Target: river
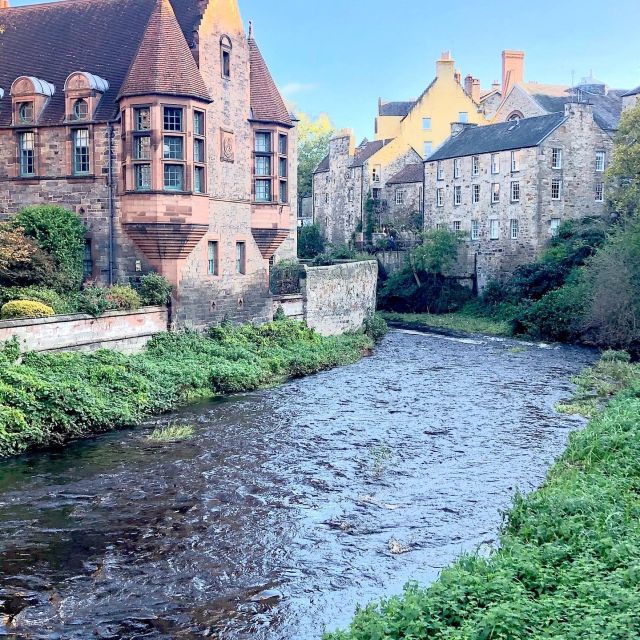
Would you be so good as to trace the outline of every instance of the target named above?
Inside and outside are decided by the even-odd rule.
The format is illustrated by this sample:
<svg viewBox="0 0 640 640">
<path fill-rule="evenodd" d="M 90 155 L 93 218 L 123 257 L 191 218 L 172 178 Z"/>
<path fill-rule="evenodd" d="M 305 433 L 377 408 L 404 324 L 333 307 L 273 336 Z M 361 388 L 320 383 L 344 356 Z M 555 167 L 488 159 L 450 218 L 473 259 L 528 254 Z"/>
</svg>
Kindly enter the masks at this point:
<svg viewBox="0 0 640 640">
<path fill-rule="evenodd" d="M 373 356 L 350 366 L 264 390 L 189 409 L 138 428 L 72 444 L 62 451 L 36 454 L 0 463 L 0 636 L 23 640 L 154 639 L 317 640 L 324 631 L 347 625 L 357 604 L 399 592 L 410 579 L 428 583 L 462 551 L 494 546 L 502 516 L 516 490 L 529 491 L 538 486 L 580 420 L 555 413 L 554 405 L 572 394 L 571 377 L 595 358 L 591 351 L 569 347 L 550 347 L 489 338 L 456 339 L 396 330 L 387 336 Z M 169 420 L 196 426 L 196 437 L 180 444 L 153 444 L 147 437 L 154 427 Z"/>
</svg>

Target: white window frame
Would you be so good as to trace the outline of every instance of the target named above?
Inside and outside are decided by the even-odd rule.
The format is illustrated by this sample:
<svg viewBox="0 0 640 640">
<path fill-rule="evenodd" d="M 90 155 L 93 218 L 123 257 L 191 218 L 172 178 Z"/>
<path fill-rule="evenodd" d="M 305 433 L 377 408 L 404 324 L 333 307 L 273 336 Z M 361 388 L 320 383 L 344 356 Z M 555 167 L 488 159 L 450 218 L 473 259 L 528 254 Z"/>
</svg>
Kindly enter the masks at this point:
<svg viewBox="0 0 640 640">
<path fill-rule="evenodd" d="M 348 191 L 347 198 L 350 203 L 354 202 L 354 190 L 353 188 L 349 188 Z"/>
<path fill-rule="evenodd" d="M 444 164 L 441 160 L 437 162 L 436 172 L 436 176 L 438 181 L 444 180 Z"/>
<path fill-rule="evenodd" d="M 563 149 L 555 146 L 552 150 L 552 169 L 559 170 L 563 169 Z"/>
<path fill-rule="evenodd" d="M 455 158 L 453 162 L 454 162 L 454 179 L 456 179 L 460 178 L 461 172 L 461 161 L 459 158 Z"/>
<path fill-rule="evenodd" d="M 489 223 L 490 240 L 494 241 L 500 239 L 500 228 L 499 219 L 495 218 L 491 218 Z"/>
<path fill-rule="evenodd" d="M 436 191 L 436 206 L 439 207 L 444 207 L 444 201 L 445 197 L 444 190 L 443 188 L 438 188 Z"/>
<path fill-rule="evenodd" d="M 595 197 L 595 202 L 599 203 L 603 203 L 605 201 L 604 196 L 604 189 L 605 185 L 604 182 L 598 182 L 597 184 L 596 182 Z"/>
<path fill-rule="evenodd" d="M 551 185 L 551 201 L 559 201 L 562 199 L 563 185 L 563 181 L 560 179 L 553 179 Z M 558 192 L 557 196 L 554 196 L 554 188 L 557 183 L 558 187 Z"/>
<path fill-rule="evenodd" d="M 520 181 L 511 181 L 511 203 L 519 203 L 521 195 L 520 190 Z"/>
<path fill-rule="evenodd" d="M 511 152 L 511 172 L 516 173 L 520 171 L 520 154 L 519 150 L 515 150 Z"/>
<path fill-rule="evenodd" d="M 473 184 L 472 187 L 472 204 L 476 204 L 480 203 L 481 193 L 481 185 L 479 184 Z"/>
<path fill-rule="evenodd" d="M 467 124 L 469 121 L 469 112 L 459 112 L 459 117 L 458 122 L 463 124 Z"/>
<path fill-rule="evenodd" d="M 427 158 L 433 154 L 433 142 L 431 141 L 424 141 L 423 150 L 425 158 Z"/>
<path fill-rule="evenodd" d="M 454 206 L 458 206 L 462 204 L 462 187 L 459 185 L 455 186 L 454 187 Z"/>
<path fill-rule="evenodd" d="M 500 183 L 492 183 L 491 188 L 491 202 L 492 204 L 496 204 L 500 202 L 500 191 L 501 191 L 500 187 Z"/>
<path fill-rule="evenodd" d="M 395 204 L 398 205 L 403 205 L 404 203 L 406 191 L 404 189 L 398 188 L 395 191 Z"/>
<path fill-rule="evenodd" d="M 595 171 L 598 173 L 604 173 L 606 166 L 606 152 L 601 150 L 596 151 L 596 166 Z"/>
<path fill-rule="evenodd" d="M 472 156 L 472 176 L 476 177 L 479 176 L 480 170 L 480 160 L 479 156 L 475 155 L 477 156 Z"/>
<path fill-rule="evenodd" d="M 491 155 L 491 171 L 492 175 L 499 175 L 500 173 L 500 157 L 498 153 L 496 153 Z"/>
<path fill-rule="evenodd" d="M 551 236 L 555 237 L 562 222 L 563 221 L 559 218 L 552 218 L 550 221 L 550 230 L 549 232 Z"/>
<path fill-rule="evenodd" d="M 510 236 L 511 240 L 517 240 L 519 236 L 519 220 L 517 219 L 511 219 L 510 222 Z"/>
<path fill-rule="evenodd" d="M 461 221 L 457 220 L 452 222 L 452 230 L 455 232 L 460 232 L 461 230 Z"/>
<path fill-rule="evenodd" d="M 471 223 L 471 240 L 478 240 L 480 237 L 480 224 L 479 220 L 472 220 Z"/>
<path fill-rule="evenodd" d="M 431 131 L 432 129 L 432 118 L 430 117 L 423 117 L 422 119 L 422 123 L 423 131 Z"/>
</svg>

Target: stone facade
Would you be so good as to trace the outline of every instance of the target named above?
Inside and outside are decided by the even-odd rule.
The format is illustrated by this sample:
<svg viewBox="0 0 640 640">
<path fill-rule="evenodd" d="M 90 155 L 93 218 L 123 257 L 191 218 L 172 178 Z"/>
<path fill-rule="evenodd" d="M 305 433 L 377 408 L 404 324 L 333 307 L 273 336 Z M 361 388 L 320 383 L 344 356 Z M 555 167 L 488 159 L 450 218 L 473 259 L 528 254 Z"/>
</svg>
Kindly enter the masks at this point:
<svg viewBox="0 0 640 640">
<path fill-rule="evenodd" d="M 604 215 L 604 172 L 613 148 L 612 136 L 595 123 L 591 105 L 573 103 L 566 106 L 565 118 L 536 145 L 523 148 L 509 148 L 488 153 L 470 151 L 466 155 L 426 163 L 425 171 L 428 196 L 425 205 L 425 229 L 441 226 L 462 232 L 467 239 L 462 264 L 460 276 L 475 274 L 480 291 L 490 281 L 535 258 L 561 222 L 570 219 Z M 459 162 L 459 177 L 454 177 L 454 162 Z M 499 200 L 493 203 L 493 191 L 499 188 Z M 473 194 L 478 188 L 480 200 L 475 204 Z M 528 126 L 535 122 L 523 120 L 518 126 Z M 473 175 L 472 166 L 475 161 L 478 167 L 477 175 Z M 491 127 L 484 130 L 490 137 Z M 460 195 L 456 204 L 456 189 Z M 439 179 L 438 164 L 442 171 Z"/>
</svg>

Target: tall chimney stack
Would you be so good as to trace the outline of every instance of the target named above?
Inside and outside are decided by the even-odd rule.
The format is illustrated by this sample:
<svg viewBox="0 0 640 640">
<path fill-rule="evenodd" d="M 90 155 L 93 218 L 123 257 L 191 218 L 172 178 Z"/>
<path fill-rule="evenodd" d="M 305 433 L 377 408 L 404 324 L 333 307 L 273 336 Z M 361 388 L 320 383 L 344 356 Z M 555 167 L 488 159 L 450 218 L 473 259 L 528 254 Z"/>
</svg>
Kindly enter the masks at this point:
<svg viewBox="0 0 640 640">
<path fill-rule="evenodd" d="M 516 84 L 524 83 L 524 65 L 525 53 L 521 51 L 513 51 L 505 50 L 502 54 L 502 65 L 503 69 L 502 86 L 502 97 L 506 97 L 511 88 Z"/>
<path fill-rule="evenodd" d="M 479 104 L 481 96 L 480 80 L 469 75 L 465 78 L 464 87 L 465 91 L 470 98 Z"/>
<path fill-rule="evenodd" d="M 0 9 L 5 9 L 10 7 L 10 5 L 9 0 L 0 0 Z"/>
<path fill-rule="evenodd" d="M 440 58 L 436 64 L 436 75 L 438 78 L 445 77 L 449 77 L 453 79 L 455 74 L 455 63 L 449 51 L 445 51 L 447 52 L 443 52 Z"/>
</svg>

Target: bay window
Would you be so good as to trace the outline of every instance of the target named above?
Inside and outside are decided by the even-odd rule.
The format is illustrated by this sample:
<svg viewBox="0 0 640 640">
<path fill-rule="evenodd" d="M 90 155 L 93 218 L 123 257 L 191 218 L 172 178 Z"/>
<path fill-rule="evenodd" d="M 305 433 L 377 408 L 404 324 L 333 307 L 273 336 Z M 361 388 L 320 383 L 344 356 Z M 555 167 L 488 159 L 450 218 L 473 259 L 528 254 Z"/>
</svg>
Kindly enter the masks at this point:
<svg viewBox="0 0 640 640">
<path fill-rule="evenodd" d="M 164 168 L 164 189 L 171 191 L 184 191 L 184 166 L 179 164 L 173 164 L 165 163 Z"/>
</svg>

